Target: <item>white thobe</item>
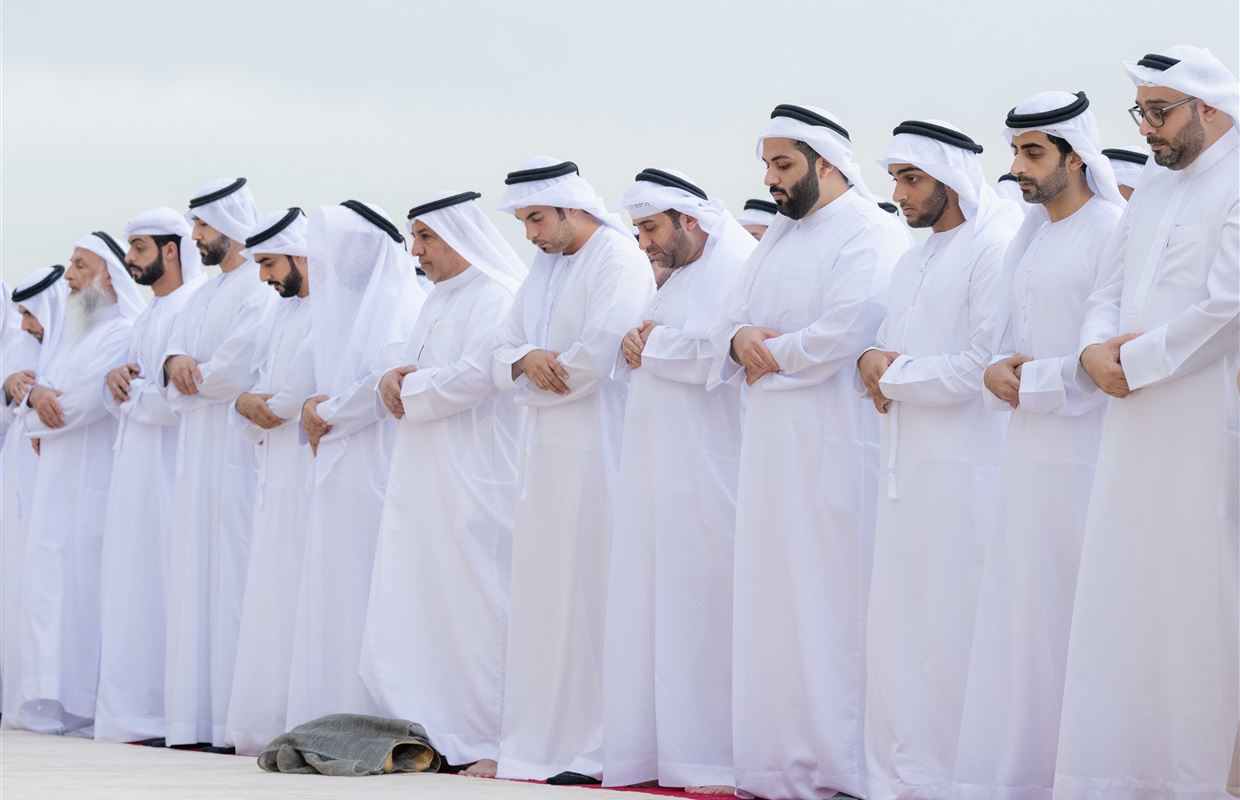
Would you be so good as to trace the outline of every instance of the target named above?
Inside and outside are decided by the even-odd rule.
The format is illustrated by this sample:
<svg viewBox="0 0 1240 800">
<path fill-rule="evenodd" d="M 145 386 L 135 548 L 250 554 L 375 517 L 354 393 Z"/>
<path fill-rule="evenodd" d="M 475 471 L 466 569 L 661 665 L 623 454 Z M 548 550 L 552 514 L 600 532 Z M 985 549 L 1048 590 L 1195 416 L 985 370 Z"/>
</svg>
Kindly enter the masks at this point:
<svg viewBox="0 0 1240 800">
<path fill-rule="evenodd" d="M 728 383 L 708 392 L 706 386 L 715 352 L 710 329 L 726 313 L 732 285 L 757 242 L 739 226 L 709 238 L 700 260 L 673 271 L 643 309 L 640 319 L 655 321 L 636 370 L 621 367 L 629 382 L 618 482 L 604 646 L 604 782 L 608 785 L 629 785 L 657 779 L 664 786 L 732 785 L 731 672 L 733 541 L 741 421 L 739 388 Z M 691 306 L 700 320 L 688 324 Z"/>
<path fill-rule="evenodd" d="M 494 381 L 502 390 L 514 386 L 510 366 L 533 349 L 551 349 L 568 372 L 568 395 L 539 390 L 522 374 L 516 381 L 515 402 L 529 408 L 519 446 L 519 468 L 499 770 L 500 777 L 539 780 L 566 770 L 599 777 L 602 770 L 602 659 L 613 490 L 618 461 L 626 386 L 613 379 L 621 337 L 640 320 L 640 311 L 655 288 L 649 263 L 632 239 L 601 225 L 576 254 L 537 260 L 517 294 L 500 332 L 494 363 Z"/>
<path fill-rule="evenodd" d="M 3 687 L 0 691 L 0 711 L 20 706 L 20 587 L 29 506 L 38 461 L 31 444 L 24 434 L 24 417 L 17 406 L 9 402 L 0 409 L 6 431 L 4 443 L 0 448 L 0 673 L 3 677 Z M 34 370 L 37 365 L 39 342 L 27 333 L 21 332 L 29 343 L 19 341 L 10 349 L 5 350 L 3 368 L 4 377 L 23 370 Z M 16 714 L 6 714 L 0 727 L 10 727 L 10 723 L 16 721 Z"/>
<path fill-rule="evenodd" d="M 876 338 L 877 348 L 901 353 L 880 378 L 880 389 L 891 402 L 884 416 L 879 486 L 867 629 L 865 727 L 869 798 L 944 798 L 950 788 L 986 540 L 994 532 L 999 452 L 1008 415 L 986 410 L 982 396 L 984 370 L 991 362 L 1005 326 L 1009 281 L 1005 279 L 1004 256 L 1013 228 L 1006 220 L 981 223 L 967 221 L 947 232 L 935 233 L 905 253 L 893 271 L 886 316 Z"/>
<path fill-rule="evenodd" d="M 124 363 L 131 325 L 115 304 L 95 310 L 88 328 L 74 341 L 68 331 L 38 384 L 64 392 L 58 399 L 64 414 L 64 426 L 49 430 L 30 406 L 23 409 L 26 437 L 40 439 L 41 446 L 31 505 L 21 587 L 21 697 L 18 725 L 46 732 L 65 732 L 87 726 L 94 717 L 99 657 L 99 602 L 100 552 L 116 422 L 107 412 L 99 389 L 107 372 Z"/>
<path fill-rule="evenodd" d="M 232 271 L 215 276 L 194 294 L 175 325 L 167 356 L 182 354 L 197 358 L 203 380 L 194 396 L 181 395 L 172 384 L 165 387 L 171 408 L 180 416 L 173 497 L 174 529 L 169 548 L 165 677 L 166 740 L 169 745 L 205 742 L 224 747 L 226 714 L 230 697 L 243 592 L 257 463 L 253 443 L 228 422 L 236 396 L 254 384 L 254 352 L 275 295 L 258 277 L 258 265 L 248 261 Z"/>
<path fill-rule="evenodd" d="M 401 382 L 404 414 L 397 431 L 371 586 L 362 659 L 362 676 L 384 715 L 417 721 L 425 727 L 432 745 L 453 765 L 498 758 L 512 539 L 512 515 L 516 500 L 516 438 L 524 412 L 490 380 L 496 330 L 511 304 L 512 293 L 474 267 L 433 286 L 409 340 L 404 362 L 418 367 Z"/>
<path fill-rule="evenodd" d="M 134 321 L 129 339 L 126 363 L 138 363 L 141 375 L 131 380 L 128 399 L 118 405 L 105 384 L 98 387 L 105 407 L 117 421 L 101 553 L 100 598 L 101 636 L 98 696 L 95 717 L 95 738 L 110 741 L 134 741 L 164 736 L 165 583 L 169 543 L 173 525 L 173 485 L 179 421 L 162 390 L 162 364 L 174 327 L 201 281 L 182 285 L 164 297 L 156 297 Z"/>
<path fill-rule="evenodd" d="M 298 423 L 302 405 L 313 392 L 313 362 L 309 347 L 311 317 L 309 300 L 296 297 L 278 300 L 257 382 L 248 391 L 271 394 L 266 405 L 285 422 L 270 430 L 257 426 L 233 410 L 231 420 L 257 445 L 258 470 L 244 599 L 239 630 L 235 674 L 227 719 L 226 737 L 241 755 L 255 755 L 286 729 L 287 687 L 296 609 L 304 554 L 308 504 L 307 482 L 311 456 L 310 447 L 300 439 Z"/>
<path fill-rule="evenodd" d="M 1121 347 L 1120 358 L 1132 395 L 1108 401 L 1087 519 L 1068 652 L 1054 794 L 1056 800 L 1171 800 L 1223 797 L 1240 710 L 1238 698 L 1238 565 L 1240 426 L 1236 385 L 1240 328 L 1240 245 L 1239 136 L 1233 127 L 1182 171 L 1148 166 L 1119 224 L 1109 255 L 1109 276 L 1091 298 L 1080 344 L 1096 343 L 1121 332 L 1142 334 Z M 1093 386 L 1078 370 L 1081 385 Z"/>
<path fill-rule="evenodd" d="M 1000 461 L 998 528 L 987 544 L 951 796 L 960 800 L 1050 800 L 1067 643 L 1086 512 L 1105 406 L 1101 394 L 1081 392 L 1073 378 L 1086 302 L 1098 280 L 1101 257 L 1122 210 L 1118 206 L 1095 197 L 1070 216 L 1054 223 L 1044 221 L 1022 249 L 1014 242 L 1005 259 L 1012 275 L 1007 331 L 996 357 L 1020 354 L 1033 358 L 1021 366 L 1019 408 L 1011 412 Z M 984 403 L 1007 416 L 1011 407 L 985 390 Z"/>
<path fill-rule="evenodd" d="M 851 190 L 807 217 L 768 229 L 740 279 L 716 357 L 718 378 L 743 382 L 745 370 L 727 354 L 728 343 L 741 326 L 770 327 L 781 334 L 765 342 L 782 370 L 762 377 L 747 391 L 740 457 L 735 538 L 733 653 L 733 755 L 737 787 L 765 798 L 816 798 L 832 789 L 863 795 L 864 761 L 862 730 L 864 689 L 865 617 L 872 540 L 879 425 L 873 410 L 852 389 L 855 358 L 872 341 L 882 315 L 879 274 L 887 273 L 908 243 L 907 235 L 880 221 L 868 208 L 872 203 Z"/>
<path fill-rule="evenodd" d="M 359 668 L 369 592 L 395 433 L 395 420 L 383 410 L 376 397 L 377 382 L 393 363 L 361 376 L 354 384 L 318 405 L 318 414 L 333 427 L 321 440 L 310 468 L 312 485 L 288 686 L 287 728 L 330 714 L 341 713 L 377 714 L 379 710 L 361 678 Z M 410 286 L 409 296 L 399 307 L 406 337 L 426 300 L 420 287 Z"/>
</svg>

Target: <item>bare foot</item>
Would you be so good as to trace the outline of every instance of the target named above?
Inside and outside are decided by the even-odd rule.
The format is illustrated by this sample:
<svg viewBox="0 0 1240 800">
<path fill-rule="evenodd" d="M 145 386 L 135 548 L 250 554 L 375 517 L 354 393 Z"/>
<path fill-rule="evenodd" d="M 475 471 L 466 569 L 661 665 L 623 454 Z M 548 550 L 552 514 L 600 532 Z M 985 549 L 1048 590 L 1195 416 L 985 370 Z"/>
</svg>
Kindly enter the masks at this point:
<svg viewBox="0 0 1240 800">
<path fill-rule="evenodd" d="M 731 796 L 735 795 L 735 791 L 734 787 L 718 785 L 711 785 L 707 786 L 701 786 L 685 787 L 685 792 L 690 794 L 713 795 L 724 795 Z"/>
<path fill-rule="evenodd" d="M 497 761 L 490 759 L 481 759 L 464 770 L 461 774 L 472 777 L 491 778 L 496 777 L 497 771 Z"/>
</svg>

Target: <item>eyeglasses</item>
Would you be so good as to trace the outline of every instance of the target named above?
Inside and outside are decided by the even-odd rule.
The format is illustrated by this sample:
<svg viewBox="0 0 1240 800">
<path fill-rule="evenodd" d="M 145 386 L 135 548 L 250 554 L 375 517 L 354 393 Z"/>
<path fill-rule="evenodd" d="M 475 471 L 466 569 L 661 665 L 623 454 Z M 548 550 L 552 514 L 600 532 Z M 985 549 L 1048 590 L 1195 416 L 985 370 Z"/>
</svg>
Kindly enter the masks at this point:
<svg viewBox="0 0 1240 800">
<path fill-rule="evenodd" d="M 1139 105 L 1135 105 L 1127 111 L 1137 126 L 1142 124 L 1143 119 L 1156 129 L 1164 126 L 1166 113 L 1177 107 L 1198 99 L 1194 97 L 1188 97 L 1169 105 L 1148 109 L 1142 109 Z"/>
</svg>

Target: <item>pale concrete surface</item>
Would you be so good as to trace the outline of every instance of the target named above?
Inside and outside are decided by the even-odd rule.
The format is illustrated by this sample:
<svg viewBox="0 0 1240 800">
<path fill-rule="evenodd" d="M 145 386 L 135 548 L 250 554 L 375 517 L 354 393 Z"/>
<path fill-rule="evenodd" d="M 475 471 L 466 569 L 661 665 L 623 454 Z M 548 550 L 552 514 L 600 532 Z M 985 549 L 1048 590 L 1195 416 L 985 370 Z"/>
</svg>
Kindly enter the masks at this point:
<svg viewBox="0 0 1240 800">
<path fill-rule="evenodd" d="M 253 758 L 160 749 L 6 730 L 0 733 L 0 798 L 6 800 L 193 800 L 223 798 L 230 800 L 433 800 L 638 800 L 646 794 L 469 778 L 454 775 L 412 774 L 351 778 L 274 774 L 261 771 Z"/>
</svg>

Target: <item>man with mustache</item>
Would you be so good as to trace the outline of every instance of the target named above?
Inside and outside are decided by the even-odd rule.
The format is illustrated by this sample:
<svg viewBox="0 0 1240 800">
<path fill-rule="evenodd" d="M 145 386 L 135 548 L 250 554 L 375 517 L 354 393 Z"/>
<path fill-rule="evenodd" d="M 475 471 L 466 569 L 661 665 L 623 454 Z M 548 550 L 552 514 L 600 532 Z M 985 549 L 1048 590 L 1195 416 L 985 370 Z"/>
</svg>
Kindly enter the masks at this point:
<svg viewBox="0 0 1240 800">
<path fill-rule="evenodd" d="M 1081 335 L 1078 380 L 1085 389 L 1110 394 L 1086 523 L 1068 652 L 1054 792 L 1056 800 L 1222 797 L 1226 789 L 1240 708 L 1237 680 L 1240 667 L 1237 531 L 1240 526 L 1240 431 L 1237 424 L 1236 368 L 1240 358 L 1240 132 L 1240 91 L 1234 73 L 1205 49 L 1179 45 L 1123 65 L 1136 87 L 1136 104 L 1130 112 L 1151 149 L 1155 165 L 1147 165 L 1104 256 L 1103 281 L 1091 297 Z"/>
<path fill-rule="evenodd" d="M 1073 381 L 1079 332 L 1106 246 L 1125 205 L 1085 95 L 1051 90 L 1030 97 L 1008 112 L 1005 134 L 1015 155 L 1011 167 L 1031 208 L 1005 255 L 1005 271 L 1012 276 L 1012 289 L 1005 298 L 1008 321 L 1000 347 L 984 374 L 986 406 L 1010 416 L 1000 458 L 998 527 L 988 538 L 959 736 L 952 797 L 962 800 L 1050 800 L 1068 633 L 1094 462 L 1105 410 L 1100 393 L 1083 393 Z"/>
<path fill-rule="evenodd" d="M 275 297 L 259 279 L 258 266 L 243 255 L 244 244 L 259 216 L 244 178 L 208 182 L 190 201 L 188 214 L 203 262 L 221 269 L 192 296 L 174 326 L 162 372 L 170 407 L 180 418 L 173 496 L 175 534 L 169 542 L 165 701 L 167 745 L 203 743 L 214 749 L 227 749 L 225 721 L 231 689 L 247 558 L 257 464 L 253 444 L 230 419 L 236 396 L 252 386 L 257 370 L 255 355 L 260 333 Z"/>
<path fill-rule="evenodd" d="M 305 488 L 311 455 L 309 447 L 302 441 L 298 423 L 301 406 L 313 392 L 313 366 L 309 344 L 310 310 L 305 215 L 298 207 L 276 211 L 259 221 L 245 243 L 245 254 L 259 264 L 259 276 L 280 298 L 256 351 L 262 354 L 257 382 L 239 395 L 233 405 L 237 415 L 232 420 L 257 447 L 258 468 L 246 585 L 238 637 L 236 673 L 245 678 L 234 681 L 227 718 L 226 737 L 241 755 L 255 755 L 286 728 L 288 692 L 280 690 L 288 681 L 296 607 L 305 548 L 308 495 Z"/>
<path fill-rule="evenodd" d="M 528 270 L 478 205 L 479 193 L 443 191 L 426 198 L 406 214 L 411 253 L 433 286 L 405 346 L 401 366 L 386 372 L 377 389 L 384 407 L 398 422 L 376 553 L 361 665 L 362 678 L 385 715 L 420 721 L 437 751 L 471 776 L 495 777 L 497 767 L 507 631 L 508 588 L 511 565 L 513 512 L 516 502 L 517 440 L 525 412 L 494 385 L 490 371 L 496 332 Z M 437 613 L 410 615 L 401 598 L 409 585 L 438 598 Z"/>
<path fill-rule="evenodd" d="M 40 732 L 64 734 L 89 727 L 95 714 L 100 636 L 100 548 L 117 421 L 106 411 L 102 390 L 105 374 L 124 361 L 132 322 L 146 305 L 123 262 L 124 252 L 113 238 L 100 230 L 77 241 L 65 277 L 71 290 L 66 307 L 68 326 L 50 360 L 40 366 L 23 408 L 26 436 L 34 442 L 40 455 L 33 489 L 21 583 L 21 705 L 5 710 L 16 717 L 17 725 Z"/>
<path fill-rule="evenodd" d="M 726 382 L 749 385 L 741 442 L 736 520 L 733 643 L 733 755 L 737 788 L 763 797 L 814 798 L 836 791 L 864 795 L 863 700 L 864 617 L 867 593 L 878 431 L 877 418 L 852 389 L 856 355 L 872 341 L 881 317 L 885 278 L 910 239 L 863 184 L 846 128 L 834 116 L 814 106 L 777 105 L 759 136 L 756 151 L 766 166 L 766 181 L 779 212 L 743 269 L 714 339 L 716 348 L 708 388 Z M 772 687 L 779 687 L 780 702 L 772 703 Z"/>
<path fill-rule="evenodd" d="M 4 405 L 0 412 L 11 419 L 0 457 L 0 590 L 0 674 L 3 678 L 2 701 L 3 727 L 13 727 L 18 719 L 17 710 L 21 702 L 21 579 L 27 528 L 38 457 L 25 435 L 24 415 L 15 412 L 23 404 L 41 369 L 48 365 L 61 337 L 68 290 L 62 264 L 36 270 L 18 284 L 10 297 L 19 320 L 19 333 L 26 341 L 7 351 L 4 357 Z"/>
<path fill-rule="evenodd" d="M 670 273 L 621 342 L 629 386 L 619 473 L 604 644 L 604 783 L 627 786 L 652 780 L 696 793 L 732 794 L 731 686 L 732 558 L 741 410 L 739 387 L 724 385 L 709 393 L 705 386 L 714 354 L 710 331 L 725 308 L 731 287 L 756 242 L 723 207 L 683 173 L 650 168 L 639 173 L 620 201 L 639 231 L 639 242 L 651 262 Z"/>
<path fill-rule="evenodd" d="M 104 525 L 100 585 L 101 642 L 94 738 L 109 741 L 161 740 L 164 734 L 165 554 L 174 535 L 173 491 L 179 419 L 169 406 L 160 381 L 164 353 L 180 314 L 203 281 L 198 253 L 191 238 L 191 228 L 184 215 L 168 208 L 156 208 L 136 216 L 125 228 L 128 249 L 124 265 L 137 284 L 150 287 L 154 297 L 135 321 L 130 333 L 126 362 L 107 373 L 103 395 L 105 406 L 118 423 Z"/>
<path fill-rule="evenodd" d="M 873 567 L 867 624 L 865 737 L 870 799 L 946 796 L 953 772 L 955 737 L 962 703 L 985 535 L 993 528 L 995 478 L 1005 418 L 982 407 L 982 376 L 1002 333 L 1007 282 L 1003 278 L 1003 254 L 1022 217 L 1016 206 L 1000 199 L 986 179 L 978 156 L 984 148 L 954 126 L 938 120 L 908 120 L 897 126 L 879 161 L 896 183 L 892 194 L 911 228 L 929 228 L 932 235 L 908 250 L 894 267 L 885 317 L 873 343 L 857 360 L 859 380 L 883 423 Z"/>
<path fill-rule="evenodd" d="M 608 209 L 574 163 L 539 155 L 507 175 L 500 210 L 514 215 L 524 225 L 526 237 L 540 250 L 499 331 L 499 345 L 494 351 L 493 379 L 501 390 L 514 389 L 513 400 L 528 410 L 519 448 L 518 498 L 515 513 L 506 673 L 498 767 L 499 777 L 545 779 L 564 784 L 598 783 L 602 770 L 602 645 L 612 524 L 614 480 L 621 437 L 626 389 L 615 377 L 620 340 L 636 322 L 654 287 L 650 264 L 637 247 L 630 228 Z"/>
</svg>

